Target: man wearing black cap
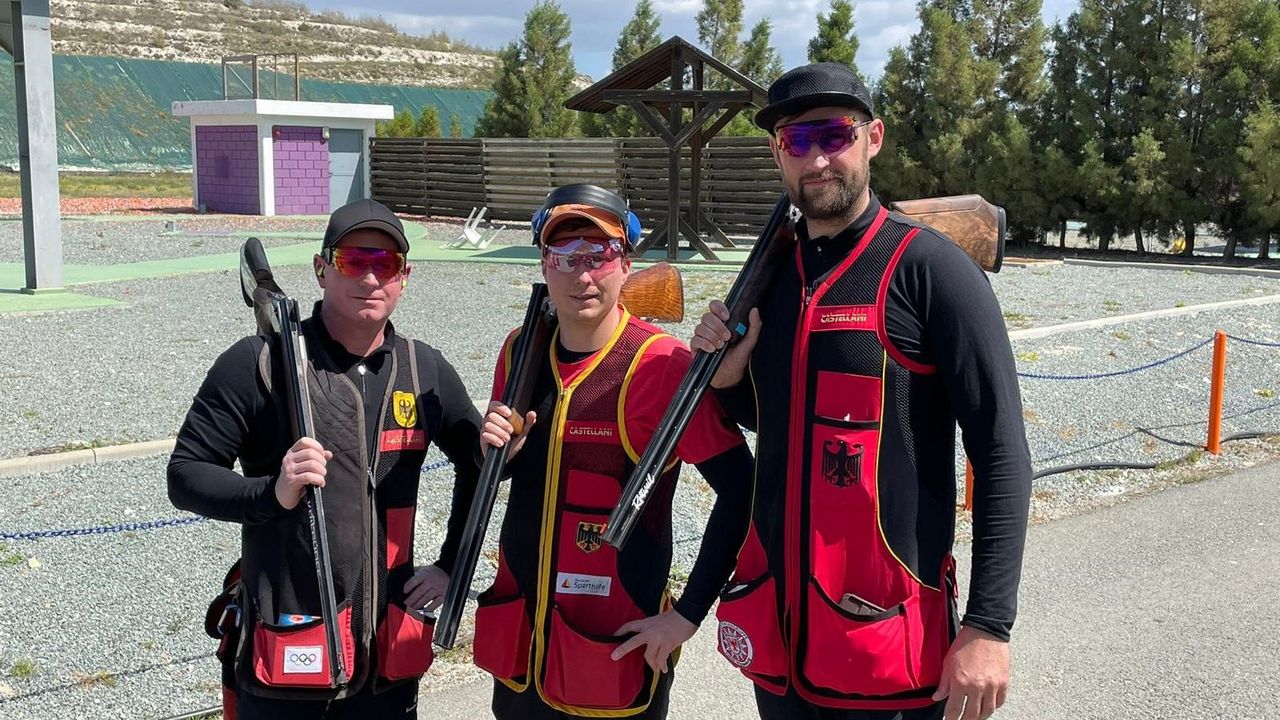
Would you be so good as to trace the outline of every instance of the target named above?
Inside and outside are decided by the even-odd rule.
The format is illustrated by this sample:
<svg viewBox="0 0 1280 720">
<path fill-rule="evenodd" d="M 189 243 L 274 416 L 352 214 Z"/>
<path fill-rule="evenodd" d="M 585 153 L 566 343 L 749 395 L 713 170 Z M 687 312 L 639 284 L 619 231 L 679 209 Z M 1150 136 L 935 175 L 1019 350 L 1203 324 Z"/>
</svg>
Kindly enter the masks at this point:
<svg viewBox="0 0 1280 720">
<path fill-rule="evenodd" d="M 718 611 L 720 651 L 754 681 L 762 718 L 986 718 L 1004 702 L 1010 675 L 1009 649 L 1026 530 L 1031 478 L 1015 366 L 999 306 L 983 272 L 960 248 L 936 232 L 886 210 L 869 189 L 869 162 L 881 149 L 885 131 L 865 87 L 848 65 L 820 63 L 794 69 L 776 80 L 755 123 L 771 134 L 771 146 L 792 203 L 801 210 L 796 261 L 783 267 L 771 291 L 752 312 L 746 338 L 728 352 L 711 386 L 730 415 L 758 434 L 756 499 L 752 531 Z M 975 474 L 971 587 L 963 621 L 956 616 L 954 431 L 958 422 Z M 709 352 L 729 340 L 725 305 L 714 301 L 690 345 Z"/>
<path fill-rule="evenodd" d="M 432 347 L 397 334 L 389 319 L 409 280 L 408 243 L 401 221 L 384 205 L 362 199 L 333 211 L 313 269 L 324 296 L 301 327 L 310 363 L 308 375 L 316 437 L 290 438 L 280 390 L 284 384 L 276 336 L 247 337 L 223 353 L 210 369 L 181 428 L 168 470 L 169 495 L 174 505 L 212 518 L 242 523 L 241 589 L 236 601 L 242 621 L 233 655 L 234 707 L 239 718 L 416 717 L 417 681 L 431 663 L 431 619 L 423 614 L 441 599 L 478 474 L 479 416 L 454 368 Z M 453 512 L 437 565 L 414 568 L 413 540 L 419 477 L 428 442 L 434 442 L 455 465 Z M 324 487 L 326 522 L 338 611 L 336 620 L 350 683 L 332 688 L 322 662 L 328 651 L 306 513 L 301 501 L 307 486 Z M 238 459 L 243 474 L 231 470 Z"/>
</svg>

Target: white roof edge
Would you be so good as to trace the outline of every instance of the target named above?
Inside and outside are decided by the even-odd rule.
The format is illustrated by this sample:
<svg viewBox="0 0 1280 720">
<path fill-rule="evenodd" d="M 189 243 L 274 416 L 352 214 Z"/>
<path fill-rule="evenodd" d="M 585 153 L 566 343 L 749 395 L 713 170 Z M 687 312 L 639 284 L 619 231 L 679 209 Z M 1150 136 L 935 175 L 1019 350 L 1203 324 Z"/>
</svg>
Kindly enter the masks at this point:
<svg viewBox="0 0 1280 720">
<path fill-rule="evenodd" d="M 177 101 L 172 103 L 172 114 L 179 117 L 223 116 L 233 115 L 258 116 L 278 116 L 377 120 L 394 118 L 394 109 L 393 105 L 252 99 L 227 100 Z"/>
</svg>

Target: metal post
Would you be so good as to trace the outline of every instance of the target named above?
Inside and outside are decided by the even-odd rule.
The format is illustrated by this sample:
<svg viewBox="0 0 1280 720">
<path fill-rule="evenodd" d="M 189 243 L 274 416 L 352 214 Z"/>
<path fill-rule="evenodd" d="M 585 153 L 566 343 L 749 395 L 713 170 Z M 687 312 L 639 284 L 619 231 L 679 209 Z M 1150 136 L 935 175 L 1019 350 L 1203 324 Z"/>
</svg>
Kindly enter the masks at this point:
<svg viewBox="0 0 1280 720">
<path fill-rule="evenodd" d="M 251 68 L 253 76 L 252 87 L 252 95 L 253 99 L 260 99 L 259 88 L 258 65 L 258 58 L 255 54 L 252 59 L 251 64 Z"/>
<path fill-rule="evenodd" d="M 1206 450 L 1215 455 L 1220 454 L 1221 436 L 1221 424 L 1223 412 L 1223 394 L 1225 383 L 1226 355 L 1226 334 L 1219 329 L 1214 336 L 1209 418 Z"/>
<path fill-rule="evenodd" d="M 294 85 L 295 95 L 294 100 L 296 101 L 300 100 L 300 82 L 298 54 L 294 52 L 293 56 L 294 62 Z"/>
<path fill-rule="evenodd" d="M 58 289 L 63 286 L 63 265 L 60 229 L 57 141 L 49 9 L 49 0 L 13 0 L 10 4 L 13 33 L 13 55 L 16 93 L 19 159 L 21 178 L 24 250 L 26 282 L 23 292 L 33 293 Z"/>
<path fill-rule="evenodd" d="M 669 168 L 667 242 L 667 259 L 674 263 L 678 258 L 679 240 L 681 235 L 679 223 L 680 217 L 680 171 L 681 145 L 673 142 L 669 149 Z M 679 91 L 683 89 L 684 62 L 682 49 L 676 48 L 672 55 L 671 76 L 670 86 L 672 90 Z M 682 104 L 674 98 L 669 107 L 668 125 L 673 136 L 678 135 L 682 125 Z"/>
</svg>

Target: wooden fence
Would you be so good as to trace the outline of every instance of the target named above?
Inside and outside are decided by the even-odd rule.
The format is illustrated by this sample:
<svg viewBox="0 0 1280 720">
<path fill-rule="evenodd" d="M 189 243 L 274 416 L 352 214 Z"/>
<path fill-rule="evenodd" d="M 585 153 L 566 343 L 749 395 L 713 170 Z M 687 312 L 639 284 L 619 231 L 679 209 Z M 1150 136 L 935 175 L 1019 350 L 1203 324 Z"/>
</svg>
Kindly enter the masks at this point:
<svg viewBox="0 0 1280 720">
<path fill-rule="evenodd" d="M 475 208 L 487 206 L 490 219 L 527 221 L 553 187 L 586 181 L 624 194 L 647 230 L 664 225 L 667 216 L 668 150 L 659 138 L 503 139 L 375 138 L 370 139 L 372 196 L 397 211 L 414 214 L 465 217 Z M 704 216 L 728 234 L 754 238 L 763 227 L 783 186 L 764 138 L 717 138 L 703 151 L 700 208 Z M 689 208 L 690 148 L 684 148 L 681 178 L 683 208 Z"/>
</svg>

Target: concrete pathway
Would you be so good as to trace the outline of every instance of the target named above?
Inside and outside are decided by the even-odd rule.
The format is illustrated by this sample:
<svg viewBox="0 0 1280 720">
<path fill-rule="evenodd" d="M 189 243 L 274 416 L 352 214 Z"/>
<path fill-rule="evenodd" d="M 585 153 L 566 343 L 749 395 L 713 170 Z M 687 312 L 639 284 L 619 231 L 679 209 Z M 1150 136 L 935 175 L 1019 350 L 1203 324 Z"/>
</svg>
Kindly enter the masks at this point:
<svg viewBox="0 0 1280 720">
<path fill-rule="evenodd" d="M 1007 720 L 1154 718 L 1258 720 L 1280 716 L 1280 463 L 1273 463 L 1169 491 L 1031 529 L 1013 646 L 1014 677 L 1008 703 L 995 717 Z M 755 716 L 750 684 L 715 653 L 711 620 L 686 648 L 673 691 L 671 720 L 733 720 Z M 484 680 L 423 694 L 420 713 L 423 718 L 486 718 L 491 685 Z M 963 587 L 967 586 L 969 547 L 957 548 Z"/>
</svg>

